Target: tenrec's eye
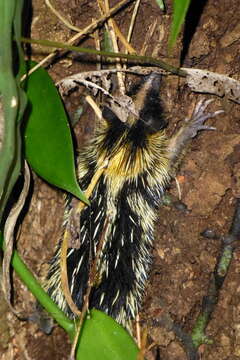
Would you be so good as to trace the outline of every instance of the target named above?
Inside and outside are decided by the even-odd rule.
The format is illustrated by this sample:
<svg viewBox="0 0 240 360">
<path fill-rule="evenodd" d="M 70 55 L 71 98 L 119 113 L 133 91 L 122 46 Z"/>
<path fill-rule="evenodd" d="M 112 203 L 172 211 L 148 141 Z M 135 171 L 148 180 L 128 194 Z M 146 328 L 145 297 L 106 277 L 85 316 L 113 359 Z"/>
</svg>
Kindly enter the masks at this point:
<svg viewBox="0 0 240 360">
<path fill-rule="evenodd" d="M 119 120 L 115 113 L 108 107 L 107 106 L 103 106 L 102 115 L 104 119 L 110 122 L 114 122 L 119 121 Z"/>
<path fill-rule="evenodd" d="M 154 116 L 150 115 L 149 115 L 145 122 L 145 123 L 149 128 L 149 130 L 148 131 L 152 133 L 159 131 L 166 127 L 168 123 L 159 115 L 159 117 Z"/>
</svg>

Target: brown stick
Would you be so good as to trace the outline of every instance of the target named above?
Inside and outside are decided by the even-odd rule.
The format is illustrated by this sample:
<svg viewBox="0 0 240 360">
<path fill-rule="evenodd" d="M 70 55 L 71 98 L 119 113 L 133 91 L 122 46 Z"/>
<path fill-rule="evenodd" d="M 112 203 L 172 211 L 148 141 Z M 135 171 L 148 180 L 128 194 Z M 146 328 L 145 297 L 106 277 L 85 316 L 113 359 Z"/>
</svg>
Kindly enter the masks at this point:
<svg viewBox="0 0 240 360">
<path fill-rule="evenodd" d="M 100 240 L 98 244 L 95 259 L 94 259 L 89 271 L 89 276 L 88 285 L 81 314 L 74 339 L 71 349 L 71 352 L 69 360 L 74 360 L 78 340 L 82 327 L 85 316 L 88 310 L 89 304 L 89 299 L 92 288 L 94 284 L 97 273 L 97 266 L 99 259 L 103 246 L 106 233 L 109 222 L 108 217 L 106 217 L 103 228 Z"/>
<path fill-rule="evenodd" d="M 69 44 L 73 44 L 82 37 L 87 35 L 92 32 L 100 25 L 117 12 L 124 6 L 133 1 L 134 0 L 122 0 L 122 1 L 112 8 L 107 12 L 100 17 L 100 18 L 93 22 L 80 32 L 73 36 L 67 43 Z M 28 76 L 29 75 L 35 71 L 40 67 L 53 58 L 56 54 L 56 49 L 54 49 L 49 55 L 42 60 L 28 72 Z M 26 74 L 21 78 L 21 82 L 22 81 L 26 78 Z"/>
</svg>

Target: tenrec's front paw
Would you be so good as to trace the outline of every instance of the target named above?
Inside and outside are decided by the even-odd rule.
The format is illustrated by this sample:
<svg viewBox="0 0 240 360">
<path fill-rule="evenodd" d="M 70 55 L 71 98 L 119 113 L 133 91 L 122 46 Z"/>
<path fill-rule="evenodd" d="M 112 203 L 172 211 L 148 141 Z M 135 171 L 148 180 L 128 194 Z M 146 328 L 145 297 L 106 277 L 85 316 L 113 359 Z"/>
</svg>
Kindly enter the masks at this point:
<svg viewBox="0 0 240 360">
<path fill-rule="evenodd" d="M 198 131 L 203 130 L 216 130 L 216 128 L 210 126 L 204 125 L 205 121 L 218 115 L 224 112 L 223 110 L 218 110 L 214 112 L 204 112 L 209 104 L 214 100 L 212 99 L 208 100 L 204 100 L 202 99 L 196 105 L 190 120 L 187 121 L 186 126 L 188 128 L 189 132 L 189 137 L 193 138 L 194 137 L 196 136 Z"/>
</svg>

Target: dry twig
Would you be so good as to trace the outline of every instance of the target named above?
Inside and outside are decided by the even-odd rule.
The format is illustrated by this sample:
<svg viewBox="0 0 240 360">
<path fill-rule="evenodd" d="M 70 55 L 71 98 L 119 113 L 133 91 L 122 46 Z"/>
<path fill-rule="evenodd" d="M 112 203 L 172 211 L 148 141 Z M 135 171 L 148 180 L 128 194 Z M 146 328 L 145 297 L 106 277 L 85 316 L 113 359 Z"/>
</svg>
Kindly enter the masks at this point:
<svg viewBox="0 0 240 360">
<path fill-rule="evenodd" d="M 96 115 L 99 120 L 102 120 L 102 112 L 98 105 L 97 104 L 94 100 L 90 95 L 87 95 L 85 98 L 88 103 L 92 108 L 94 111 Z"/>
<path fill-rule="evenodd" d="M 63 24 L 68 28 L 79 33 L 81 32 L 81 29 L 75 26 L 68 22 L 68 20 L 61 15 L 53 6 L 50 2 L 49 0 L 45 0 L 46 5 L 50 8 L 50 9 Z"/>
<path fill-rule="evenodd" d="M 91 33 L 92 32 L 99 26 L 104 22 L 111 16 L 117 12 L 124 6 L 133 1 L 134 0 L 122 0 L 122 1 L 112 8 L 111 8 L 109 12 L 101 16 L 100 18 L 93 22 L 80 32 L 71 38 L 71 39 L 66 43 L 70 45 L 73 44 L 81 38 Z M 53 49 L 51 53 L 46 57 L 42 60 L 28 72 L 28 76 L 29 75 L 45 64 L 52 59 L 56 55 L 57 51 L 57 49 Z M 22 81 L 27 77 L 26 73 L 21 79 L 21 81 Z"/>
<path fill-rule="evenodd" d="M 95 280 L 97 273 L 97 266 L 102 249 L 104 242 L 107 229 L 109 222 L 109 221 L 108 217 L 106 217 L 103 228 L 100 240 L 99 241 L 97 248 L 95 259 L 94 259 L 89 271 L 89 276 L 88 287 L 85 295 L 84 302 L 82 310 L 77 329 L 75 337 L 72 345 L 70 357 L 70 360 L 74 360 L 77 344 L 82 327 L 89 305 L 89 299 L 92 288 L 94 285 Z"/>
<path fill-rule="evenodd" d="M 140 4 L 140 1 L 142 0 L 137 0 L 135 5 L 131 20 L 131 22 L 129 28 L 127 39 L 127 40 L 130 44 L 132 33 L 133 33 L 133 29 L 135 24 L 136 18 Z"/>
<path fill-rule="evenodd" d="M 25 164 L 24 185 L 18 200 L 11 210 L 5 223 L 4 230 L 4 246 L 5 248 L 3 262 L 3 273 L 2 286 L 6 301 L 13 312 L 16 313 L 11 304 L 11 290 L 10 273 L 9 275 L 10 269 L 10 264 L 12 256 L 13 250 L 14 236 L 15 226 L 18 219 L 20 213 L 25 203 L 26 198 L 28 194 L 30 182 L 30 173 L 29 168 L 26 161 Z"/>
<path fill-rule="evenodd" d="M 69 287 L 67 272 L 67 251 L 70 244 L 74 242 L 71 236 L 71 230 L 70 228 L 72 223 L 71 219 L 78 217 L 86 205 L 83 202 L 79 201 L 79 203 L 76 207 L 72 209 L 70 216 L 69 223 L 68 221 L 69 226 L 65 230 L 61 247 L 60 265 L 61 271 L 61 284 L 63 293 L 70 308 L 73 313 L 79 317 L 81 316 L 81 312 L 79 310 L 76 306 L 72 299 L 72 296 Z M 108 161 L 104 161 L 97 171 L 94 175 L 85 193 L 85 194 L 88 199 L 91 195 L 99 179 L 103 173 L 108 164 Z"/>
<path fill-rule="evenodd" d="M 118 53 L 119 49 L 117 41 L 117 37 L 115 33 L 115 23 L 111 17 L 107 20 L 106 29 L 110 36 L 114 52 Z M 125 87 L 123 78 L 123 74 L 120 72 L 118 72 L 117 75 L 119 88 L 120 94 L 124 95 L 125 93 Z M 104 0 L 104 4 L 101 0 L 99 3 L 102 14 L 107 13 L 108 13 L 110 9 L 109 6 L 109 2 L 108 0 Z M 116 58 L 116 66 L 119 71 L 122 67 L 120 63 L 120 58 Z"/>
</svg>

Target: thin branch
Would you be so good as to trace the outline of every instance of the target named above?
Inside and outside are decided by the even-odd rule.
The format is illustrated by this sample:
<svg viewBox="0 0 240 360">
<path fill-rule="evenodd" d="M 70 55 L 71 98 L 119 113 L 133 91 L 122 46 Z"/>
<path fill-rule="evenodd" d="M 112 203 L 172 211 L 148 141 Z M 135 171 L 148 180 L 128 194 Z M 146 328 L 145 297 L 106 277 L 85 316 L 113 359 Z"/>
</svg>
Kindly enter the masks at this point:
<svg viewBox="0 0 240 360">
<path fill-rule="evenodd" d="M 73 301 L 70 289 L 69 290 L 69 285 L 67 271 L 67 251 L 69 246 L 72 242 L 71 229 L 72 219 L 79 215 L 86 205 L 86 204 L 80 201 L 79 200 L 79 204 L 74 208 L 72 210 L 68 220 L 68 225 L 64 232 L 63 239 L 61 247 L 60 264 L 61 272 L 61 284 L 63 293 L 69 306 L 71 310 L 77 317 L 81 317 L 81 313 Z M 88 199 L 91 195 L 99 179 L 103 173 L 106 167 L 107 167 L 108 161 L 104 161 L 102 165 L 98 169 L 94 175 L 85 193 L 85 194 Z"/>
<path fill-rule="evenodd" d="M 130 25 L 127 38 L 127 40 L 130 44 L 132 33 L 133 33 L 133 29 L 135 24 L 136 18 L 138 11 L 140 3 L 141 0 L 137 0 L 136 2 L 132 16 Z"/>
<path fill-rule="evenodd" d="M 173 331 L 177 337 L 182 343 L 183 345 L 189 360 L 199 360 L 200 358 L 198 351 L 199 346 L 202 344 L 211 344 L 212 340 L 207 337 L 205 333 L 206 328 L 211 318 L 213 312 L 218 301 L 220 291 L 222 287 L 228 271 L 233 255 L 234 249 L 239 245 L 240 237 L 240 199 L 236 199 L 236 204 L 235 211 L 230 229 L 228 234 L 222 238 L 222 249 L 211 278 L 207 295 L 203 299 L 202 308 L 191 334 L 185 332 L 181 325 L 180 325 L 173 320 L 169 312 L 164 310 L 164 304 L 161 314 L 153 320 L 159 325 L 163 327 L 168 331 Z"/>
<path fill-rule="evenodd" d="M 119 46 L 118 48 L 117 38 L 115 32 L 115 28 L 113 19 L 110 17 L 107 22 L 107 29 L 111 38 L 113 49 L 114 52 L 117 53 L 119 52 Z M 118 72 L 117 75 L 118 82 L 120 94 L 124 95 L 126 91 L 125 92 L 125 87 L 123 79 L 123 76 L 121 72 Z M 103 13 L 105 13 L 109 12 L 110 8 L 109 7 L 109 2 L 108 0 L 104 0 L 104 9 L 102 9 Z M 120 63 L 120 58 L 116 58 L 117 63 L 116 64 L 117 69 L 120 70 L 121 70 L 122 66 Z"/>
<path fill-rule="evenodd" d="M 127 36 L 127 42 L 129 43 L 131 42 L 131 38 L 135 22 L 138 10 L 140 4 L 140 0 L 137 0 L 134 7 L 133 12 L 131 19 L 129 28 Z M 124 52 L 126 54 L 128 54 L 128 51 L 130 54 L 134 54 L 133 52 L 129 52 L 127 46 Z M 127 68 L 127 64 L 125 63 L 123 67 L 125 69 Z M 125 79 L 126 75 L 124 73 L 123 79 Z"/>
<path fill-rule="evenodd" d="M 117 36 L 122 43 L 123 45 L 130 54 L 136 54 L 137 52 L 127 40 L 124 35 L 123 35 L 116 22 L 113 18 L 112 20 L 114 25 L 115 32 Z"/>
<path fill-rule="evenodd" d="M 203 300 L 201 312 L 198 317 L 192 332 L 192 336 L 193 342 L 196 348 L 205 343 L 212 343 L 212 340 L 205 335 L 205 331 L 208 324 L 211 319 L 211 315 L 215 309 L 215 306 L 218 302 L 219 294 L 222 287 L 232 260 L 235 247 L 235 242 L 239 242 L 240 238 L 240 199 L 236 199 L 236 206 L 231 227 L 228 234 L 222 239 L 222 248 L 212 276 L 210 282 L 207 295 L 205 296 Z"/>
<path fill-rule="evenodd" d="M 127 50 L 130 54 L 136 54 L 136 52 L 130 44 L 122 33 L 117 24 L 116 22 L 112 17 L 111 21 L 112 20 L 114 26 L 114 30 L 118 38 L 122 44 Z M 98 0 L 98 4 L 101 10 L 104 11 L 104 7 L 103 0 Z"/>
<path fill-rule="evenodd" d="M 199 356 L 197 350 L 197 349 L 194 345 L 194 344 L 190 335 L 184 331 L 182 327 L 173 320 L 169 312 L 164 310 L 163 310 L 158 318 L 153 321 L 155 321 L 162 327 L 164 327 L 168 332 L 173 331 L 178 339 L 180 340 L 187 354 L 189 360 L 199 360 Z"/>
<path fill-rule="evenodd" d="M 61 82 L 57 84 L 60 88 L 60 92 L 62 93 L 76 87 L 76 85 L 82 84 L 83 85 L 87 88 L 96 89 L 102 92 L 105 96 L 109 97 L 112 106 L 113 108 L 115 104 L 115 111 L 121 121 L 124 122 L 126 121 L 128 113 L 132 113 L 134 116 L 138 117 L 139 115 L 138 111 L 136 110 L 131 98 L 128 96 L 123 96 L 115 97 L 110 94 L 107 90 L 96 84 L 81 77 L 81 73 L 76 76 L 69 77 L 65 79 Z"/>
<path fill-rule="evenodd" d="M 30 173 L 29 168 L 26 161 L 25 163 L 24 184 L 21 193 L 17 202 L 11 210 L 7 219 L 5 223 L 4 230 L 4 246 L 5 248 L 3 262 L 3 277 L 2 282 L 3 282 L 2 286 L 6 301 L 13 312 L 15 312 L 11 304 L 11 290 L 10 273 L 9 275 L 10 269 L 10 265 L 13 253 L 14 234 L 16 223 L 18 219 L 20 213 L 25 203 L 26 198 L 28 194 L 30 182 Z"/>
<path fill-rule="evenodd" d="M 70 80 L 77 81 L 81 79 L 88 79 L 101 78 L 111 73 L 116 73 L 120 71 L 123 72 L 130 73 L 138 75 L 143 75 L 145 76 L 150 74 L 153 72 L 164 75 L 168 74 L 167 73 L 167 72 L 159 68 L 155 67 L 147 67 L 147 68 L 139 66 L 132 66 L 134 67 L 130 67 L 127 69 L 123 69 L 119 70 L 115 68 L 89 71 L 78 73 L 68 76 L 56 82 L 56 86 L 58 86 L 65 82 L 66 80 Z"/>
<path fill-rule="evenodd" d="M 97 104 L 94 100 L 90 95 L 87 95 L 85 98 L 88 103 L 92 108 L 94 111 L 96 115 L 99 120 L 102 120 L 102 112 L 98 105 Z"/>
<path fill-rule="evenodd" d="M 84 298 L 84 302 L 81 314 L 77 328 L 76 333 L 71 349 L 70 359 L 68 360 L 74 360 L 75 356 L 76 349 L 80 333 L 81 333 L 82 325 L 89 307 L 89 299 L 92 288 L 94 285 L 97 274 L 97 265 L 99 261 L 100 255 L 101 254 L 104 242 L 107 229 L 109 222 L 108 215 L 105 220 L 103 228 L 99 242 L 97 248 L 96 255 L 90 268 L 89 273 L 88 287 Z"/>
<path fill-rule="evenodd" d="M 153 58 L 148 56 L 140 56 L 132 54 L 116 53 L 108 51 L 99 51 L 95 49 L 85 48 L 80 47 L 76 46 L 71 46 L 67 44 L 59 42 L 44 40 L 29 39 L 22 37 L 20 39 L 22 42 L 39 44 L 45 46 L 51 46 L 55 48 L 59 48 L 66 49 L 69 51 L 73 51 L 81 53 L 86 53 L 96 55 L 106 56 L 107 57 L 118 58 L 118 57 L 129 60 L 129 61 L 141 63 L 147 65 L 158 66 L 163 69 L 171 73 L 179 76 L 186 77 L 186 71 L 182 69 L 173 66 L 158 59 Z"/>
<path fill-rule="evenodd" d="M 64 232 L 63 239 L 61 247 L 60 259 L 61 279 L 61 285 L 62 291 L 66 300 L 66 301 L 72 312 L 74 314 L 78 317 L 82 316 L 80 311 L 75 304 L 72 298 L 71 292 L 69 288 L 68 276 L 67 267 L 67 255 L 68 247 L 71 241 L 71 235 L 70 226 L 67 226 Z M 70 222 L 69 220 L 68 225 Z"/>
<path fill-rule="evenodd" d="M 114 52 L 119 52 L 119 50 L 116 33 L 115 32 L 115 23 L 111 17 L 108 20 L 110 35 L 112 39 L 113 47 Z M 121 72 L 118 72 L 117 74 L 119 89 L 119 91 L 121 95 L 125 95 L 126 91 L 124 82 L 123 75 Z M 120 60 L 122 59 L 118 58 L 117 61 L 116 67 L 120 70 L 122 67 Z M 109 0 L 105 0 L 105 6 L 107 13 L 109 10 Z"/>
<path fill-rule="evenodd" d="M 140 338 L 138 343 L 137 341 L 137 343 L 140 350 L 137 356 L 137 359 L 135 360 L 144 360 L 145 358 L 146 351 L 148 351 L 147 344 L 147 337 L 148 333 L 147 332 L 147 328 L 143 329 L 142 334 L 139 333 Z M 138 324 L 139 328 L 140 331 L 140 324 Z"/>
<path fill-rule="evenodd" d="M 67 42 L 69 45 L 73 44 L 81 38 L 91 33 L 92 32 L 99 26 L 104 22 L 111 16 L 117 12 L 123 7 L 134 0 L 122 0 L 122 1 L 112 8 L 111 8 L 109 12 L 101 16 L 100 18 L 93 22 L 80 32 L 74 36 Z M 28 75 L 29 75 L 35 71 L 40 67 L 45 64 L 50 60 L 56 55 L 57 48 L 59 48 L 59 46 L 57 45 L 53 45 L 55 48 L 47 57 L 42 60 L 35 66 L 29 71 Z M 26 76 L 27 75 L 23 76 L 21 80 L 25 80 Z M 66 49 L 67 47 L 68 46 L 63 47 Z"/>
<path fill-rule="evenodd" d="M 26 265 L 22 260 L 18 254 L 18 253 L 15 249 L 13 252 L 11 263 L 14 269 L 18 275 L 24 285 L 26 285 L 29 290 L 46 310 L 56 321 L 69 335 L 69 336 L 73 337 L 75 331 L 74 322 L 67 318 L 67 316 L 58 307 L 49 296 L 42 288 L 36 279 Z M 4 251 L 3 242 L 3 237 L 0 231 L 0 246 Z"/>
<path fill-rule="evenodd" d="M 63 24 L 68 28 L 79 33 L 82 31 L 81 29 L 73 25 L 58 12 L 53 6 L 50 2 L 49 0 L 45 0 L 46 5 L 50 8 L 50 9 Z"/>
<path fill-rule="evenodd" d="M 175 179 L 176 186 L 178 194 L 178 199 L 181 200 L 182 198 L 182 194 L 180 185 L 179 181 L 177 177 L 173 178 Z"/>
</svg>

